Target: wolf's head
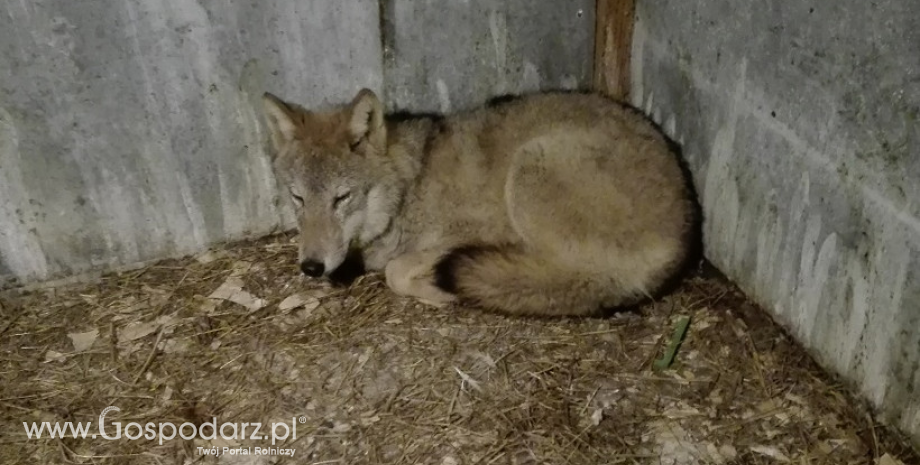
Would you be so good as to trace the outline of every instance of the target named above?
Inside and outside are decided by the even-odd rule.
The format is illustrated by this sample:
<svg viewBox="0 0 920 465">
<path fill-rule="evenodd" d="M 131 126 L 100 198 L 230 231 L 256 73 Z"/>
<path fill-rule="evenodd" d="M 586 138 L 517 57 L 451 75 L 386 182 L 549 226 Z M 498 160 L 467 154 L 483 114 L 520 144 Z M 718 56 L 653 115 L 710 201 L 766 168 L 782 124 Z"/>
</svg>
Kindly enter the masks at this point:
<svg viewBox="0 0 920 465">
<path fill-rule="evenodd" d="M 281 189 L 292 201 L 297 213 L 300 237 L 299 260 L 301 270 L 308 276 L 316 277 L 332 273 L 344 262 L 350 247 L 371 241 L 387 230 L 398 202 L 399 195 L 392 184 L 392 163 L 387 162 L 387 137 L 382 104 L 372 91 L 363 88 L 350 104 L 326 112 L 314 112 L 286 103 L 267 92 L 262 99 L 274 149 L 272 157 L 274 171 Z"/>
</svg>

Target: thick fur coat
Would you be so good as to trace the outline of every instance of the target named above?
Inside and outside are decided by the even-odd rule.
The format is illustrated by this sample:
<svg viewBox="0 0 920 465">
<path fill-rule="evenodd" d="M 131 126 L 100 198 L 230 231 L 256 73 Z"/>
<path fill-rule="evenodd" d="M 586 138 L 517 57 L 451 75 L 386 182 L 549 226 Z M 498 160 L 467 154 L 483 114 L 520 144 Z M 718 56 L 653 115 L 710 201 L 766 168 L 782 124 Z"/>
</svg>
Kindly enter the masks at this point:
<svg viewBox="0 0 920 465">
<path fill-rule="evenodd" d="M 696 241 L 697 205 L 676 153 L 657 128 L 635 110 L 597 94 L 545 93 L 500 101 L 479 109 L 445 117 L 402 117 L 385 115 L 380 100 L 369 90 L 361 90 L 350 104 L 326 111 L 309 111 L 266 94 L 265 108 L 274 147 L 273 160 L 276 178 L 298 208 L 301 269 L 310 276 L 328 275 L 341 265 L 350 250 L 360 250 L 369 269 L 385 270 L 388 285 L 397 293 L 414 296 L 428 303 L 445 304 L 454 301 L 510 314 L 551 315 L 590 315 L 602 309 L 628 306 L 654 294 L 682 270 Z"/>
</svg>

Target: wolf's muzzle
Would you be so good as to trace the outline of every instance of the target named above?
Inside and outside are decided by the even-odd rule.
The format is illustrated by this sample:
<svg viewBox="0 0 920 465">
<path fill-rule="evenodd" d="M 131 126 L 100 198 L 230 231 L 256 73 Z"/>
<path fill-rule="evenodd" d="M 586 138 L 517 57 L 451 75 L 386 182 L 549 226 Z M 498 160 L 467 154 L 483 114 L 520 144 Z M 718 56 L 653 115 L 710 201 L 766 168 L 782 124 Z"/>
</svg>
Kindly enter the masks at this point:
<svg viewBox="0 0 920 465">
<path fill-rule="evenodd" d="M 303 273 L 307 276 L 316 278 L 322 276 L 325 270 L 325 265 L 321 262 L 309 260 L 305 260 L 300 263 L 300 268 Z"/>
</svg>

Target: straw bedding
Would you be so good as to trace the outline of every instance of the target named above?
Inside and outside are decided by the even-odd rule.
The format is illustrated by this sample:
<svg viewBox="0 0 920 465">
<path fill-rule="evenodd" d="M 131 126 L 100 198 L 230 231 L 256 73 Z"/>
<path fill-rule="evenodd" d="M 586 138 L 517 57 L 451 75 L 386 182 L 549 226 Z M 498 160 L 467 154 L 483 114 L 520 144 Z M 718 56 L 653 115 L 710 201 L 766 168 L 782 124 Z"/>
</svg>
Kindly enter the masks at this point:
<svg viewBox="0 0 920 465">
<path fill-rule="evenodd" d="M 920 462 L 902 440 L 882 426 L 758 308 L 716 273 L 694 272 L 672 295 L 609 318 L 549 319 L 510 318 L 464 308 L 432 308 L 392 294 L 378 275 L 366 275 L 344 288 L 299 276 L 294 265 L 296 249 L 290 234 L 217 248 L 195 257 L 164 261 L 146 268 L 105 276 L 95 282 L 6 296 L 0 310 L 0 463 L 186 464 L 198 463 L 427 464 L 907 464 Z M 275 443 L 246 439 L 130 440 L 27 438 L 21 422 L 93 421 L 109 405 L 121 409 L 106 416 L 106 422 L 233 422 L 297 422 L 297 437 Z M 294 449 L 294 456 L 203 456 L 203 449 L 252 446 Z M 669 369 L 652 368 L 671 340 L 676 320 L 690 316 L 690 325 Z"/>
</svg>

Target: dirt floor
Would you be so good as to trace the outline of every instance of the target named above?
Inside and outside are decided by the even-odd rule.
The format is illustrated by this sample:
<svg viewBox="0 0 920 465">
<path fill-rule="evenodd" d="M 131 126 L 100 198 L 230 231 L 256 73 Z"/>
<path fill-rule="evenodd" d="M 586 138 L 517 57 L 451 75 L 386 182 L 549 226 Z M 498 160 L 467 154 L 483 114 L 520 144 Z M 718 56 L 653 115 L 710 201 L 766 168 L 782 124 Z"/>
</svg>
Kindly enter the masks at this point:
<svg viewBox="0 0 920 465">
<path fill-rule="evenodd" d="M 0 462 L 6 464 L 90 463 L 95 464 L 287 463 L 492 464 L 920 464 L 917 455 L 881 426 L 756 307 L 718 276 L 693 275 L 672 295 L 634 311 L 607 318 L 544 320 L 508 318 L 463 308 L 434 309 L 391 294 L 378 276 L 369 274 L 343 289 L 299 276 L 294 265 L 296 250 L 290 236 L 279 236 L 105 277 L 95 284 L 36 291 L 5 302 L 0 320 Z M 99 414 L 109 406 L 119 407 L 105 416 L 107 435 L 115 435 L 115 423 L 139 425 L 233 423 L 222 431 L 229 439 L 113 439 L 28 437 L 22 422 L 93 422 L 89 432 L 96 433 Z M 683 317 L 690 317 L 689 327 L 670 368 L 655 370 Z M 271 423 L 297 424 L 286 440 L 252 439 L 254 422 L 262 422 L 261 435 L 271 433 Z M 294 450 L 294 457 L 254 455 L 266 447 L 272 455 Z M 139 427 L 126 427 L 124 434 L 137 435 Z M 246 422 L 250 430 L 231 437 Z"/>
</svg>

